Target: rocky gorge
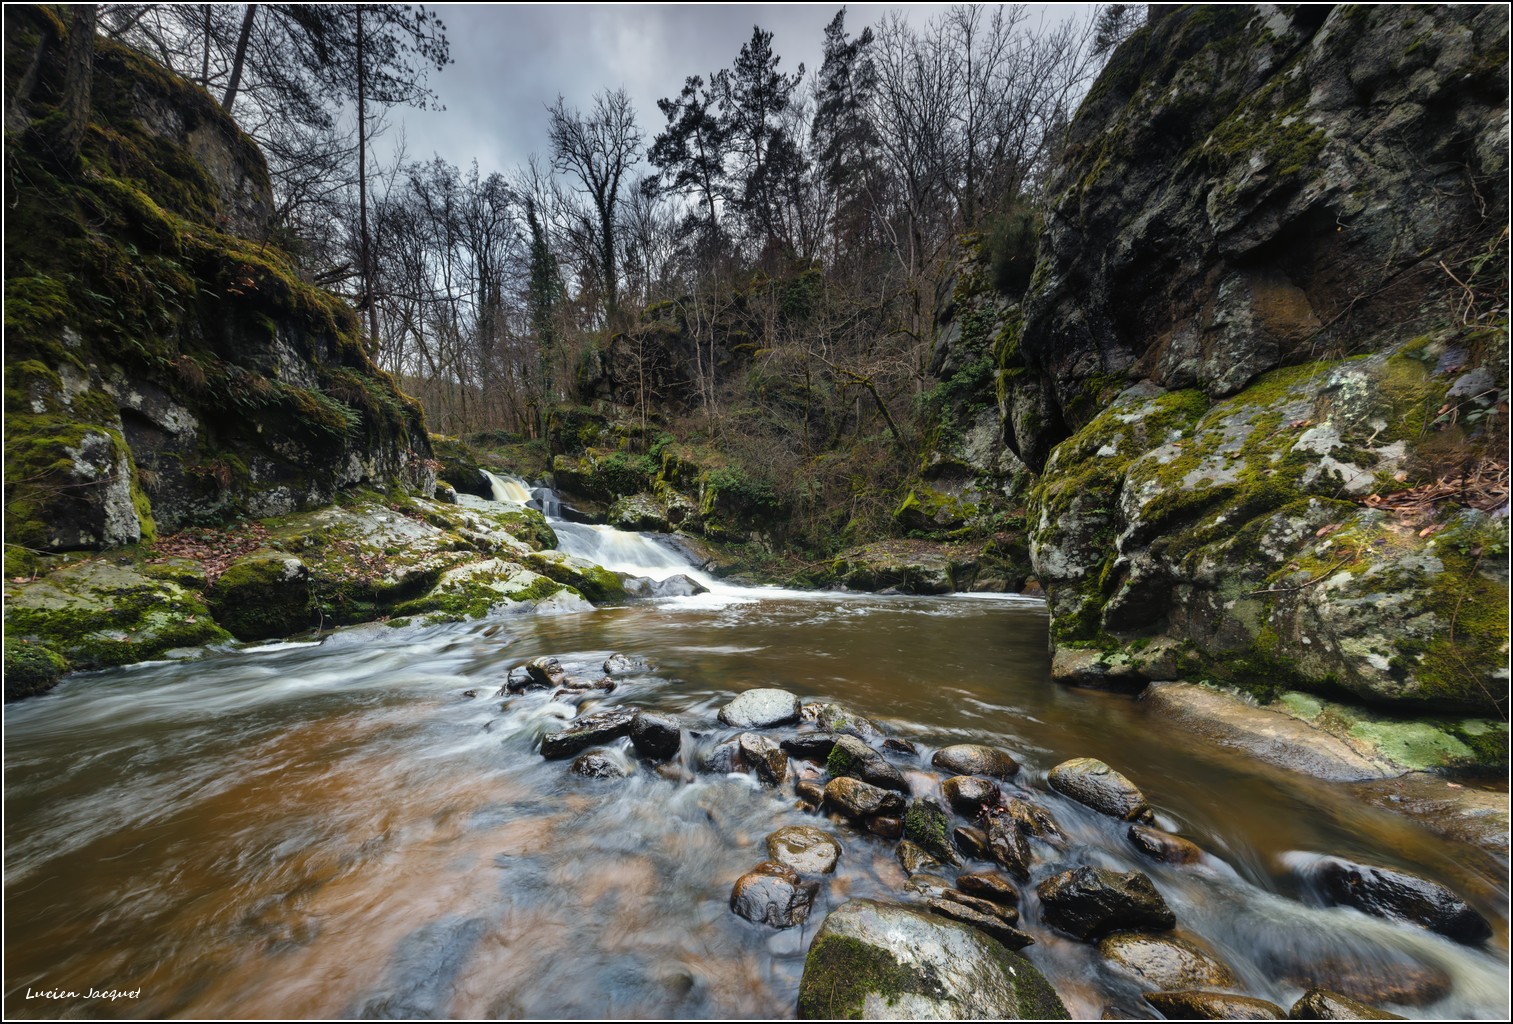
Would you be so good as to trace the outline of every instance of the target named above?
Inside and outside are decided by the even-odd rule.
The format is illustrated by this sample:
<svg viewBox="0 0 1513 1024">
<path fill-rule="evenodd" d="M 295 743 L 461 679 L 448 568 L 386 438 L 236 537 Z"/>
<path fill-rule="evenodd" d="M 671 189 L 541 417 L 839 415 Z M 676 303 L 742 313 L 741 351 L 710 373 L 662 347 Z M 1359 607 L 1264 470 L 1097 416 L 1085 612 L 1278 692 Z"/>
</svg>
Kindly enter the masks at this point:
<svg viewBox="0 0 1513 1024">
<path fill-rule="evenodd" d="M 54 707 L 128 751 L 144 749 L 97 713 L 183 739 L 202 767 L 147 753 L 146 793 L 177 771 L 215 780 L 203 799 L 239 836 L 256 829 L 236 779 L 283 763 L 311 809 L 351 801 L 330 831 L 274 815 L 283 838 L 229 921 L 201 919 L 229 976 L 321 966 L 321 932 L 374 935 L 388 972 L 309 1004 L 339 1015 L 529 1014 L 547 1005 L 510 964 L 537 961 L 502 936 L 524 920 L 550 951 L 582 922 L 607 926 L 582 963 L 608 994 L 569 1012 L 757 1013 L 827 1019 L 1136 1017 L 1322 1019 L 1505 1013 L 1491 987 L 1506 965 L 1507 794 L 1507 16 L 1493 7 L 1162 7 L 1114 52 L 1069 126 L 1023 291 L 1004 292 L 984 238 L 966 236 L 936 296 L 924 451 L 887 535 L 798 554 L 787 499 L 724 453 L 638 421 L 629 405 L 625 337 L 609 340 L 575 404 L 552 410 L 542 439 L 441 436 L 365 348 L 354 310 L 309 283 L 272 239 L 263 158 L 210 99 L 122 45 L 101 42 L 96 114 L 77 168 L 51 163 L 43 122 L 62 88 L 54 67 L 11 106 L 31 119 L 7 140 L 16 204 L 7 214 L 5 690 L 28 795 L 51 793 L 51 772 L 92 796 L 53 816 L 25 797 L 15 859 L 26 876 L 117 842 L 79 823 L 98 795 L 64 762 Z M 484 739 L 509 760 L 482 768 L 498 800 L 428 767 L 390 784 L 430 811 L 381 809 L 355 780 L 380 751 L 478 771 Z M 314 781 L 326 770 L 250 720 L 232 729 L 251 754 L 198 731 L 220 713 L 203 673 L 333 759 L 345 797 Z M 449 892 L 449 915 L 397 936 L 377 925 L 428 906 L 416 876 L 453 870 L 500 899 Z M 7 19 L 7 74 L 65 43 L 63 24 L 43 9 Z M 406 902 L 377 911 L 342 901 L 357 870 L 386 876 Z M 188 981 L 154 1011 L 241 1012 L 234 985 L 202 998 Z M 1210 808 L 1233 793 L 1240 806 L 1280 812 L 1274 844 Z M 38 895 L 16 918 L 55 938 L 57 905 Z M 110 930 L 74 967 L 120 960 L 122 939 Z M 157 905 L 148 932 L 177 949 L 172 912 Z M 109 819 L 134 836 L 160 812 L 138 808 Z M 505 998 L 468 974 L 492 967 L 509 976 Z M 340 707 L 343 650 L 354 666 L 353 707 Z M 636 945 L 636 923 L 661 917 L 672 926 Z M 655 848 L 601 847 L 618 828 Z M 573 923 L 544 908 L 547 893 L 578 909 Z M 427 980 L 460 972 L 455 1003 Z M 411 721 L 394 694 L 424 691 Z"/>
</svg>

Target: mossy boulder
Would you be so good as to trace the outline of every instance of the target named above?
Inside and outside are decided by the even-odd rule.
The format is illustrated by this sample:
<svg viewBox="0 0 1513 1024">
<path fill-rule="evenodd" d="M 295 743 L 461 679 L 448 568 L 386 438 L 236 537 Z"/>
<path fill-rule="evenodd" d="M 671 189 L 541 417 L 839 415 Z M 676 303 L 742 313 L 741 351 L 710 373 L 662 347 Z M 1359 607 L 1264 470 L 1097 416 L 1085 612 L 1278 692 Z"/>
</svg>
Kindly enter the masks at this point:
<svg viewBox="0 0 1513 1024">
<path fill-rule="evenodd" d="M 25 641 L 6 635 L 4 642 L 4 700 L 9 701 L 45 692 L 57 684 L 67 669 L 67 660 L 45 644 Z"/>
<path fill-rule="evenodd" d="M 620 575 L 585 559 L 556 551 L 540 551 L 526 557 L 524 563 L 544 577 L 570 587 L 595 604 L 620 602 L 626 599 L 625 583 Z"/>
<path fill-rule="evenodd" d="M 437 472 L 438 479 L 450 485 L 456 492 L 470 494 L 487 499 L 493 498 L 492 483 L 485 477 L 476 452 L 468 445 L 456 438 L 432 434 L 429 439 L 434 458 L 441 464 Z"/>
<path fill-rule="evenodd" d="M 316 601 L 309 570 L 299 558 L 264 549 L 234 562 L 218 579 L 208 596 L 217 620 L 237 639 L 248 641 L 287 636 L 317 625 Z"/>
<path fill-rule="evenodd" d="M 801 1019 L 873 1019 L 896 1020 L 937 1019 L 1069 1019 L 1067 1010 L 1049 983 L 1029 961 L 973 927 L 901 905 L 858 899 L 847 901 L 827 916 L 809 950 L 799 988 L 798 1015 Z"/>
<path fill-rule="evenodd" d="M 425 594 L 397 607 L 394 613 L 408 617 L 423 616 L 426 622 L 459 621 L 534 610 L 586 610 L 592 606 L 576 590 L 527 569 L 518 563 L 495 558 L 472 562 L 444 573 L 435 587 Z"/>
<path fill-rule="evenodd" d="M 229 639 L 227 632 L 216 623 L 200 594 L 169 579 L 152 577 L 126 556 L 75 559 L 22 584 L 8 579 L 5 586 L 8 665 L 13 642 L 48 649 L 66 659 L 70 670 L 115 666 L 156 657 L 171 649 L 197 646 Z M 32 672 L 51 671 L 52 659 L 44 655 L 32 665 Z"/>
</svg>

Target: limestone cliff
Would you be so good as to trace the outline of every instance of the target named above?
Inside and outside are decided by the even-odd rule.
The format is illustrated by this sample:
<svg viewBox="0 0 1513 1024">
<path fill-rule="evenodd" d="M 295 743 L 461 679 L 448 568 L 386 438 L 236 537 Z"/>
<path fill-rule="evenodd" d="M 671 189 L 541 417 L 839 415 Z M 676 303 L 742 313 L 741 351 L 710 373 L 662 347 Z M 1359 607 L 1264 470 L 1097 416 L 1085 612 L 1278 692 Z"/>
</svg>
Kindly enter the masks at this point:
<svg viewBox="0 0 1513 1024">
<path fill-rule="evenodd" d="M 358 318 L 344 302 L 308 284 L 270 235 L 272 194 L 264 159 L 210 96 L 130 49 L 99 38 L 94 58 L 91 120 L 77 162 L 52 153 L 47 126 L 61 95 L 66 30 L 57 17 L 42 8 L 10 8 L 6 15 L 7 197 L 5 250 L 7 543 L 37 551 L 107 548 L 235 514 L 272 515 L 323 504 L 348 485 L 430 484 L 430 453 L 420 408 L 373 365 L 363 348 Z"/>
<path fill-rule="evenodd" d="M 1019 329 L 997 349 L 1005 439 L 1041 479 L 1030 502 L 1033 560 L 1050 602 L 1057 674 L 1064 679 L 1132 682 L 1183 676 L 1235 683 L 1264 695 L 1291 688 L 1356 695 L 1371 702 L 1496 713 L 1507 705 L 1507 473 L 1508 11 L 1498 6 L 1181 7 L 1144 27 L 1118 49 L 1077 115 L 1066 154 L 1049 183 L 1052 199 Z"/>
</svg>

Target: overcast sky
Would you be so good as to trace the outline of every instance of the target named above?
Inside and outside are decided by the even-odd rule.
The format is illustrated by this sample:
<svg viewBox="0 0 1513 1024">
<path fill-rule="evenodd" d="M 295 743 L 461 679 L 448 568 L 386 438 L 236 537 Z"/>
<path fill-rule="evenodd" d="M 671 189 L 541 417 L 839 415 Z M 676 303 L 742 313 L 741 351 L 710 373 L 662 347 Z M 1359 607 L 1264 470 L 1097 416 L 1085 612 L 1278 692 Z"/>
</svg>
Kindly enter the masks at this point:
<svg viewBox="0 0 1513 1024">
<path fill-rule="evenodd" d="M 393 146 L 402 132 L 410 159 L 428 159 L 434 154 L 463 166 L 476 158 L 483 173 L 510 172 L 533 152 L 549 156 L 546 109 L 561 93 L 571 105 L 588 108 L 596 91 L 624 87 L 631 97 L 648 142 L 665 124 L 655 100 L 677 95 L 686 77 L 731 66 L 756 24 L 773 33 L 773 50 L 783 58 L 778 69 L 791 73 L 802 62 L 811 74 L 820 64 L 824 29 L 841 4 L 619 5 L 435 5 L 445 24 L 454 63 L 428 79 L 445 111 L 391 110 L 387 146 Z M 945 4 L 847 4 L 846 29 L 853 36 L 895 8 L 920 25 L 950 6 Z M 1032 20 L 1088 16 L 1088 4 L 1032 4 Z"/>
</svg>

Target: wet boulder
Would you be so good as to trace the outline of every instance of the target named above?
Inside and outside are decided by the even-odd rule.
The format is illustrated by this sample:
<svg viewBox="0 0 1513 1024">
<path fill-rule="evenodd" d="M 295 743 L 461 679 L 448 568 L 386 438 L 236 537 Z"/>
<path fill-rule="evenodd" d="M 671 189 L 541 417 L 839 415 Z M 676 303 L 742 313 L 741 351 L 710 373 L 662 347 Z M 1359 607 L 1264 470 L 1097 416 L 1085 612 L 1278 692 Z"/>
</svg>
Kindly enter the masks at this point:
<svg viewBox="0 0 1513 1024">
<path fill-rule="evenodd" d="M 645 659 L 616 652 L 610 655 L 603 664 L 603 671 L 606 675 L 620 677 L 648 670 L 650 666 Z"/>
<path fill-rule="evenodd" d="M 788 776 L 788 759 L 775 740 L 756 733 L 748 732 L 736 737 L 743 763 L 754 769 L 760 782 L 770 786 L 781 786 Z"/>
<path fill-rule="evenodd" d="M 987 832 L 989 857 L 1008 871 L 1013 876 L 1023 881 L 1028 880 L 1031 854 L 1027 838 L 1014 820 L 1005 814 L 991 819 Z"/>
<path fill-rule="evenodd" d="M 852 735 L 837 735 L 825 765 L 832 776 L 850 776 L 880 787 L 905 793 L 909 792 L 909 786 L 900 771 L 864 742 Z"/>
<path fill-rule="evenodd" d="M 797 759 L 810 761 L 822 765 L 830 755 L 837 738 L 834 734 L 823 732 L 799 733 L 779 741 L 782 749 Z"/>
<path fill-rule="evenodd" d="M 570 770 L 575 774 L 590 778 L 625 778 L 627 773 L 623 766 L 613 759 L 600 752 L 590 751 L 580 755 L 571 763 Z"/>
<path fill-rule="evenodd" d="M 1444 969 L 1400 949 L 1378 946 L 1367 956 L 1342 956 L 1328 951 L 1326 939 L 1313 942 L 1302 942 L 1264 951 L 1257 959 L 1258 963 L 1278 980 L 1302 989 L 1321 988 L 1372 1004 L 1392 1004 L 1408 1006 L 1422 1006 L 1437 1002 L 1451 992 L 1452 979 Z"/>
<path fill-rule="evenodd" d="M 880 745 L 884 752 L 899 756 L 917 759 L 919 751 L 915 744 L 907 740 L 891 737 L 883 740 Z"/>
<path fill-rule="evenodd" d="M 957 865 L 960 861 L 950 839 L 950 818 L 946 811 L 931 799 L 919 799 L 911 803 L 904 817 L 904 836 L 924 849 L 933 857 L 946 864 Z"/>
<path fill-rule="evenodd" d="M 1061 763 L 1050 771 L 1047 780 L 1052 789 L 1101 813 L 1124 820 L 1147 822 L 1153 819 L 1154 815 L 1142 792 L 1129 779 L 1100 760 L 1089 758 L 1077 758 Z"/>
<path fill-rule="evenodd" d="M 867 819 L 865 823 L 866 832 L 887 839 L 897 839 L 903 836 L 903 822 L 901 818 L 890 816 L 878 815 Z"/>
<path fill-rule="evenodd" d="M 1374 1020 L 1407 1019 L 1398 1015 L 1390 1013 L 1335 992 L 1320 988 L 1312 988 L 1296 1001 L 1288 1012 L 1289 1020 Z"/>
<path fill-rule="evenodd" d="M 959 875 L 956 881 L 957 888 L 964 892 L 1006 907 L 1017 907 L 1020 901 L 1020 895 L 1016 887 L 1004 876 L 995 872 L 979 872 Z"/>
<path fill-rule="evenodd" d="M 921 846 L 906 838 L 901 840 L 896 849 L 896 856 L 905 873 L 911 876 L 922 873 L 933 874 L 943 868 L 942 863 Z"/>
<path fill-rule="evenodd" d="M 681 725 L 678 719 L 670 715 L 643 710 L 637 712 L 630 725 L 629 733 L 633 745 L 640 754 L 652 760 L 665 761 L 676 757 L 681 747 Z"/>
<path fill-rule="evenodd" d="M 1004 804 L 1008 817 L 1024 835 L 1056 845 L 1065 844 L 1065 836 L 1055 818 L 1047 809 L 1028 801 L 1016 798 L 1009 798 Z"/>
<path fill-rule="evenodd" d="M 590 747 L 603 745 L 628 733 L 636 714 L 636 709 L 616 707 L 575 719 L 561 731 L 543 736 L 541 743 L 541 755 L 548 759 L 560 759 L 572 756 Z"/>
<path fill-rule="evenodd" d="M 1488 921 L 1451 890 L 1441 885 L 1408 873 L 1380 867 L 1360 864 L 1337 858 L 1327 858 L 1317 863 L 1312 872 L 1323 895 L 1332 903 L 1349 906 L 1375 916 L 1411 921 L 1462 943 L 1479 944 L 1491 937 L 1493 931 Z"/>
<path fill-rule="evenodd" d="M 803 712 L 805 718 L 814 721 L 817 728 L 825 732 L 851 735 L 868 742 L 880 739 L 884 733 L 877 724 L 840 704 L 825 702 L 818 702 L 804 705 Z"/>
<path fill-rule="evenodd" d="M 1239 981 L 1233 970 L 1193 943 L 1177 936 L 1121 932 L 1105 936 L 1098 943 L 1099 954 L 1119 971 L 1132 977 L 1147 987 L 1160 990 L 1231 988 L 1239 986 Z"/>
<path fill-rule="evenodd" d="M 1147 825 L 1131 824 L 1127 836 L 1130 842 L 1145 855 L 1160 862 L 1171 864 L 1190 864 L 1200 861 L 1204 853 L 1197 845 L 1186 839 Z"/>
<path fill-rule="evenodd" d="M 826 786 L 824 793 L 825 804 L 853 819 L 865 819 L 876 815 L 889 816 L 899 816 L 905 811 L 905 803 L 902 797 L 898 794 L 849 777 L 833 778 Z"/>
<path fill-rule="evenodd" d="M 1032 937 L 1016 928 L 1001 914 L 990 913 L 950 898 L 930 898 L 925 901 L 931 911 L 942 916 L 977 928 L 996 939 L 1012 950 L 1018 950 L 1034 943 Z"/>
<path fill-rule="evenodd" d="M 824 795 L 824 788 L 817 781 L 805 779 L 797 782 L 795 786 L 795 790 L 798 797 L 807 808 L 816 809 L 823 803 Z"/>
<path fill-rule="evenodd" d="M 967 857 L 977 859 L 987 859 L 990 855 L 988 834 L 983 830 L 974 826 L 958 825 L 953 830 L 953 840 L 958 851 Z"/>
<path fill-rule="evenodd" d="M 818 883 L 801 880 L 795 870 L 768 860 L 739 878 L 732 889 L 730 904 L 732 911 L 750 921 L 782 929 L 803 923 L 808 917 L 818 890 Z"/>
<path fill-rule="evenodd" d="M 646 577 L 630 577 L 624 580 L 624 591 L 631 596 L 643 598 L 662 598 L 694 596 L 708 592 L 708 588 L 685 574 L 676 574 L 660 581 Z"/>
<path fill-rule="evenodd" d="M 743 692 L 722 708 L 718 715 L 719 721 L 729 726 L 746 729 L 765 728 L 796 722 L 800 714 L 800 702 L 798 697 L 789 691 L 773 688 L 758 688 Z"/>
<path fill-rule="evenodd" d="M 781 828 L 768 836 L 766 842 L 769 858 L 802 874 L 827 874 L 834 871 L 842 850 L 840 843 L 829 833 L 817 828 L 801 825 Z"/>
<path fill-rule="evenodd" d="M 556 657 L 539 657 L 528 662 L 524 667 L 527 684 L 524 688 L 557 688 L 563 686 L 569 676 Z"/>
<path fill-rule="evenodd" d="M 714 774 L 725 774 L 744 771 L 746 766 L 742 756 L 738 739 L 733 737 L 717 744 L 702 754 L 699 759 L 699 767 L 702 772 Z"/>
<path fill-rule="evenodd" d="M 1149 992 L 1144 995 L 1144 999 L 1170 1020 L 1286 1020 L 1288 1015 L 1281 1007 L 1262 999 L 1225 993 L 1185 990 L 1178 991 Z"/>
<path fill-rule="evenodd" d="M 907 906 L 858 899 L 849 901 L 827 916 L 810 947 L 799 989 L 798 1014 L 801 1019 L 873 1019 L 896 1020 L 937 1019 L 1068 1019 L 1069 1014 L 1054 990 L 1034 966 L 976 928 Z"/>
<path fill-rule="evenodd" d="M 993 747 L 980 744 L 956 744 L 939 749 L 931 759 L 932 765 L 957 775 L 978 775 L 1001 779 L 1013 778 L 1020 770 L 1017 761 L 1008 753 Z"/>
<path fill-rule="evenodd" d="M 1042 903 L 1043 919 L 1054 928 L 1083 941 L 1091 941 L 1116 931 L 1165 931 L 1175 927 L 1175 915 L 1147 876 L 1137 872 L 1122 873 L 1101 868 L 1083 866 L 1044 880 L 1036 887 Z"/>
<path fill-rule="evenodd" d="M 977 776 L 953 776 L 942 781 L 942 791 L 948 802 L 957 813 L 969 818 L 975 818 L 980 814 L 984 807 L 996 805 L 1002 796 L 999 788 L 993 781 Z"/>
</svg>

